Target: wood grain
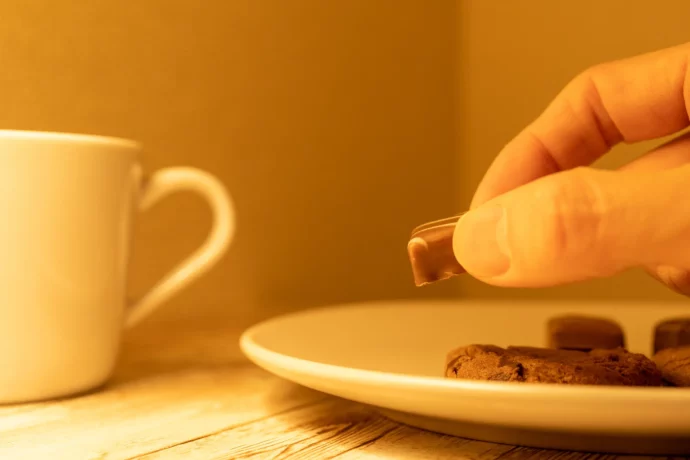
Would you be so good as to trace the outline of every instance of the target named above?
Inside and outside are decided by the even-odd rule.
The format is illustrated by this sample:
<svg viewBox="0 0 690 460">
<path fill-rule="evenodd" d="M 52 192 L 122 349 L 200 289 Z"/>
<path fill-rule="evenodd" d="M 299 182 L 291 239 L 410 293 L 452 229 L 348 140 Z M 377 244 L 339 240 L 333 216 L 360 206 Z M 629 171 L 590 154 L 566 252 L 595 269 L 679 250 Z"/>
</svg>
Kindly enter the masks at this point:
<svg viewBox="0 0 690 460">
<path fill-rule="evenodd" d="M 33 405 L 21 408 L 1 409 L 0 458 L 8 458 L 12 455 L 20 455 L 25 458 L 43 458 L 56 455 L 60 458 L 74 458 L 77 451 L 80 458 L 127 458 L 156 449 L 160 449 L 225 429 L 269 416 L 320 398 L 319 394 L 294 385 L 288 385 L 255 368 L 246 366 L 178 372 L 120 385 L 78 398 L 55 403 Z"/>
<path fill-rule="evenodd" d="M 367 407 L 329 397 L 325 401 L 287 412 L 276 417 L 251 423 L 144 457 L 148 459 L 182 458 L 189 459 L 280 459 L 367 458 L 427 458 L 431 454 L 436 458 L 492 459 L 513 448 L 508 446 L 477 442 L 446 436 L 442 436 L 399 425 L 386 419 Z"/>
<path fill-rule="evenodd" d="M 212 320 L 190 324 L 151 323 L 130 333 L 125 340 L 120 365 L 108 385 L 89 394 L 52 402 L 0 407 L 0 459 L 56 458 L 61 459 L 307 459 L 437 459 L 504 460 L 528 458 L 542 460 L 614 459 L 619 457 L 530 449 L 475 441 L 427 432 L 392 422 L 368 407 L 325 395 L 275 377 L 247 362 L 237 348 L 237 337 L 247 323 Z"/>
</svg>

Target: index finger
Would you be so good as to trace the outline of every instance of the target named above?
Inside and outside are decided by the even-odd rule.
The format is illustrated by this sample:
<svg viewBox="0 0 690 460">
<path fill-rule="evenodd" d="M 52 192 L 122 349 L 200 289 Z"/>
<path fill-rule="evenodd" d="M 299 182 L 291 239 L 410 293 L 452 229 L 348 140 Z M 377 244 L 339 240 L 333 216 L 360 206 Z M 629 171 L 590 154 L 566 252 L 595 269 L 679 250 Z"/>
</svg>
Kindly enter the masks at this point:
<svg viewBox="0 0 690 460">
<path fill-rule="evenodd" d="M 690 125 L 688 115 L 690 107 L 690 74 L 688 68 L 690 57 L 690 43 L 663 50 L 596 66 L 582 73 L 568 84 L 539 117 L 503 148 L 492 164 L 476 192 L 471 207 L 475 207 L 494 197 L 540 177 L 556 172 L 590 164 L 610 150 L 616 143 L 641 141 L 669 135 Z"/>
</svg>

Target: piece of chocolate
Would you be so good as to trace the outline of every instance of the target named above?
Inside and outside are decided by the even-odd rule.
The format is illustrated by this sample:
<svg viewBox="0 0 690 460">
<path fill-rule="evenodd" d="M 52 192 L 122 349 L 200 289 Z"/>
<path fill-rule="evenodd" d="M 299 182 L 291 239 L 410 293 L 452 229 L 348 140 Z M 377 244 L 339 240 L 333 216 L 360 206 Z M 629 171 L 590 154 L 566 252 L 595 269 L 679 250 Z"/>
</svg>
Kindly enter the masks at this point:
<svg viewBox="0 0 690 460">
<path fill-rule="evenodd" d="M 682 346 L 680 347 L 666 348 L 655 354 L 652 358 L 663 377 L 664 381 L 676 386 L 682 387 L 686 387 L 690 386 L 690 346 Z"/>
<path fill-rule="evenodd" d="M 690 345 L 690 317 L 686 318 L 670 318 L 660 322 L 655 326 L 654 337 L 653 352 L 656 353 L 664 349 Z"/>
<path fill-rule="evenodd" d="M 421 225 L 413 230 L 410 241 L 408 242 L 407 249 L 416 286 L 420 286 L 437 281 L 444 280 L 456 275 L 465 273 L 464 268 L 458 263 L 453 252 L 452 242 L 455 226 L 460 216 L 456 216 Z"/>
<path fill-rule="evenodd" d="M 594 316 L 574 315 L 563 315 L 549 319 L 547 324 L 548 346 L 557 349 L 588 351 L 594 349 L 612 349 L 625 347 L 625 340 L 623 331 L 620 325 L 609 319 Z"/>
</svg>

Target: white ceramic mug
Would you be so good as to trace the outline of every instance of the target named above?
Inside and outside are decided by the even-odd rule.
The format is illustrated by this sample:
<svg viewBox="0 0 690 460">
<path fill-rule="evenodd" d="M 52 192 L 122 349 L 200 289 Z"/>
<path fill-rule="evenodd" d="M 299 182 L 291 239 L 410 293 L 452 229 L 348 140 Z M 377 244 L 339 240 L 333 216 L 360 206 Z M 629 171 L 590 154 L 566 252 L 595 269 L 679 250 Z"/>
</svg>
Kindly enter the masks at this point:
<svg viewBox="0 0 690 460">
<path fill-rule="evenodd" d="M 114 368 L 123 328 L 133 325 L 214 265 L 226 250 L 234 234 L 235 222 L 233 203 L 222 184 L 208 173 L 187 167 L 166 168 L 144 178 L 139 162 L 140 145 L 134 141 L 89 135 L 0 130 L 0 403 L 21 402 L 66 396 L 93 388 L 105 382 Z M 213 228 L 204 244 L 141 298 L 126 306 L 126 285 L 132 222 L 135 215 L 169 194 L 181 190 L 195 191 L 208 200 L 214 215 Z"/>
</svg>

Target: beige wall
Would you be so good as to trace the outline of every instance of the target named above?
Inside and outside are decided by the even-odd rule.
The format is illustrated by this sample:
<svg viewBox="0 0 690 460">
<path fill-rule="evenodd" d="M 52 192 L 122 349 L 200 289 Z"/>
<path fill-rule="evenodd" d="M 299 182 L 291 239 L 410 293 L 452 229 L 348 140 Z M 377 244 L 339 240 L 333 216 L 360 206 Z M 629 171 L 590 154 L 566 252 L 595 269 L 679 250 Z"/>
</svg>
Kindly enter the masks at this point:
<svg viewBox="0 0 690 460">
<path fill-rule="evenodd" d="M 7 2 L 0 13 L 0 46 L 3 70 L 0 74 L 0 127 L 84 132 L 134 137 L 146 145 L 144 164 L 149 170 L 184 163 L 210 170 L 222 178 L 237 200 L 239 227 L 236 243 L 222 265 L 163 310 L 160 315 L 260 312 L 269 313 L 280 306 L 298 307 L 351 300 L 442 295 L 544 297 L 674 297 L 639 273 L 567 288 L 523 292 L 486 287 L 468 278 L 423 289 L 413 288 L 404 248 L 410 230 L 415 224 L 451 214 L 465 207 L 485 168 L 503 144 L 543 108 L 569 78 L 590 64 L 686 41 L 690 4 L 682 0 L 655 2 L 653 15 L 646 3 L 621 0 L 572 2 L 534 1 L 525 2 L 381 0 L 327 2 L 319 0 L 171 1 L 121 2 L 102 0 L 78 3 L 55 1 Z M 209 213 L 197 197 L 182 196 L 170 199 L 141 219 L 136 233 L 131 292 L 137 296 L 201 241 L 208 227 Z M 644 148 L 620 148 L 603 164 L 608 167 L 640 153 Z"/>
<path fill-rule="evenodd" d="M 567 82 L 579 72 L 594 64 L 662 48 L 690 40 L 688 25 L 690 2 L 683 0 L 667 0 L 652 2 L 621 0 L 591 0 L 569 1 L 531 0 L 516 2 L 501 2 L 477 0 L 463 0 L 458 9 L 458 122 L 457 141 L 458 151 L 457 188 L 460 192 L 461 208 L 468 205 L 473 191 L 493 158 L 508 140 L 535 117 Z M 541 290 L 492 289 L 469 278 L 462 279 L 457 286 L 464 296 L 499 297 L 570 298 L 648 298 L 678 300 L 685 299 L 668 291 L 641 272 L 631 272 L 613 278 L 565 287 Z M 596 166 L 613 168 L 646 151 L 654 142 L 636 146 L 620 146 Z"/>
<path fill-rule="evenodd" d="M 454 2 L 403 1 L 237 0 L 124 2 L 99 0 L 87 2 L 46 1 L 5 2 L 0 13 L 0 42 L 2 61 L 0 76 L 0 127 L 84 132 L 133 137 L 145 143 L 145 166 L 150 170 L 171 165 L 187 164 L 211 170 L 227 184 L 237 202 L 239 227 L 236 243 L 220 267 L 173 302 L 161 315 L 197 314 L 197 310 L 238 312 L 282 305 L 301 306 L 361 299 L 448 294 L 453 286 L 440 286 L 422 291 L 414 289 L 404 249 L 412 226 L 453 212 L 453 174 Z M 142 219 L 137 229 L 131 291 L 136 296 L 202 241 L 208 226 L 208 212 L 198 198 L 182 196 L 169 199 Z"/>
</svg>

